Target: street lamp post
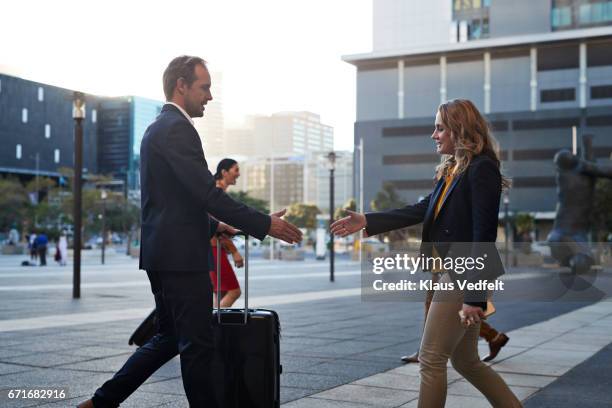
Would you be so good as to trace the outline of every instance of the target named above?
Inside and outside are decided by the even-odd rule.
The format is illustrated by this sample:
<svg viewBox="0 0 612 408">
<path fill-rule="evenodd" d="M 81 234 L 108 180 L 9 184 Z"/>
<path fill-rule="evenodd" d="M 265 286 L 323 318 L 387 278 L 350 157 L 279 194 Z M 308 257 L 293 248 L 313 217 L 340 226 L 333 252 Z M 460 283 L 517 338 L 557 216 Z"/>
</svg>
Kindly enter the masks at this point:
<svg viewBox="0 0 612 408">
<path fill-rule="evenodd" d="M 332 151 L 327 156 L 330 166 L 330 203 L 329 208 L 330 218 L 329 225 L 331 226 L 334 220 L 334 177 L 336 154 Z M 334 236 L 330 231 L 330 281 L 334 283 L 334 253 L 335 255 L 334 246 Z"/>
<path fill-rule="evenodd" d="M 507 269 L 509 262 L 509 229 L 510 231 L 509 224 L 509 195 L 507 191 L 503 194 L 504 214 L 504 220 L 505 226 L 504 224 L 505 234 L 505 265 Z"/>
<path fill-rule="evenodd" d="M 270 158 L 270 213 L 274 213 L 275 209 L 274 202 L 275 194 L 274 185 L 275 181 L 274 176 L 274 157 L 273 154 Z M 270 236 L 270 260 L 274 260 L 274 238 Z"/>
<path fill-rule="evenodd" d="M 102 189 L 101 193 L 101 197 L 103 206 L 102 210 L 102 236 L 101 259 L 101 264 L 105 264 L 105 253 L 106 231 L 106 227 L 105 229 L 106 221 L 106 205 L 107 193 L 105 189 Z"/>
<path fill-rule="evenodd" d="M 74 251 L 73 274 L 73 298 L 80 298 L 80 283 L 81 261 L 81 237 L 82 215 L 82 165 L 83 131 L 82 122 L 85 116 L 85 103 L 84 94 L 80 92 L 74 92 L 73 99 L 73 118 L 75 122 L 74 155 L 74 205 L 73 210 L 74 232 L 74 239 L 73 243 Z"/>
<path fill-rule="evenodd" d="M 40 165 L 40 154 L 41 153 L 37 152 L 34 156 L 35 160 L 35 190 L 36 188 L 35 195 L 35 204 L 37 208 L 39 204 L 40 194 L 40 185 L 39 181 Z M 34 225 L 37 229 L 38 227 L 38 211 L 35 211 L 34 216 Z"/>
</svg>

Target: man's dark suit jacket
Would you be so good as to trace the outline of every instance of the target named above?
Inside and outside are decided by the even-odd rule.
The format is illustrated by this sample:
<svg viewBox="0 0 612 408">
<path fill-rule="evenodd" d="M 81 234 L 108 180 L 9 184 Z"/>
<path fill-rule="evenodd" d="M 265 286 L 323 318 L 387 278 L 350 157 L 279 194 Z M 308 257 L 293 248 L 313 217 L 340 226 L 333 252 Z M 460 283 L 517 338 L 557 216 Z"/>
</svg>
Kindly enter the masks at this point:
<svg viewBox="0 0 612 408">
<path fill-rule="evenodd" d="M 453 180 L 437 217 L 435 217 L 435 206 L 446 182 L 443 178 L 438 181 L 430 194 L 416 204 L 393 210 L 366 214 L 367 224 L 366 231 L 369 236 L 417 224 L 423 222 L 421 253 L 431 257 L 433 244 L 441 257 L 450 256 L 482 256 L 483 252 L 488 253 L 484 271 L 473 271 L 465 274 L 465 279 L 475 282 L 480 279 L 493 280 L 504 273 L 501 259 L 494 245 L 497 235 L 498 218 L 501 189 L 501 174 L 495 161 L 484 153 L 473 158 L 467 169 Z M 473 243 L 471 244 L 454 244 L 450 243 Z M 480 302 L 465 301 L 471 304 Z M 472 297 L 481 296 L 470 293 Z M 470 253 L 465 253 L 467 247 Z M 455 247 L 455 253 L 451 254 Z"/>
<path fill-rule="evenodd" d="M 259 239 L 263 239 L 269 230 L 270 217 L 232 199 L 222 190 L 216 187 L 215 181 L 207 166 L 200 139 L 194 127 L 175 106 L 166 103 L 157 118 L 147 129 L 143 138 L 140 151 L 141 193 L 142 218 L 141 237 L 140 269 L 162 271 L 209 271 L 209 251 L 211 234 L 217 229 L 217 222 L 209 218 L 209 213 L 217 219 L 242 230 Z"/>
</svg>

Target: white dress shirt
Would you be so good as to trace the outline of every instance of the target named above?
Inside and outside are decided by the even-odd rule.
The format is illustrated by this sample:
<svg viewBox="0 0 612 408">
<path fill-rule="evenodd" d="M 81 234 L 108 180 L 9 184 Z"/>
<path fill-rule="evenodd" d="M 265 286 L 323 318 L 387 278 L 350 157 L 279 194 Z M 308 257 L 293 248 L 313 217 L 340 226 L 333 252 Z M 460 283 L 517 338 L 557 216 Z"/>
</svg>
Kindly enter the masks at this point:
<svg viewBox="0 0 612 408">
<path fill-rule="evenodd" d="M 172 105 L 178 109 L 188 120 L 193 126 L 194 124 L 193 120 L 181 106 L 173 102 L 166 102 L 166 104 L 168 104 Z"/>
</svg>

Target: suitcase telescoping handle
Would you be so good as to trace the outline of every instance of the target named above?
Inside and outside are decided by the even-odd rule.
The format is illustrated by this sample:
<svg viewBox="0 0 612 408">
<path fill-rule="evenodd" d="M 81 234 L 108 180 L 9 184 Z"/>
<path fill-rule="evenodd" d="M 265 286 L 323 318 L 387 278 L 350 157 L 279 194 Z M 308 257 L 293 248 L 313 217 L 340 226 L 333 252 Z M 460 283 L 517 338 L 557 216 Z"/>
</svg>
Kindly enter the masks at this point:
<svg viewBox="0 0 612 408">
<path fill-rule="evenodd" d="M 245 240 L 244 265 L 245 269 L 245 296 L 244 317 L 243 324 L 248 324 L 248 315 L 249 273 L 249 235 L 239 230 L 234 236 L 243 236 Z M 218 323 L 222 325 L 221 318 L 221 309 L 220 305 L 221 293 L 221 258 L 222 254 L 220 250 L 221 244 L 219 237 L 217 236 L 216 256 L 217 290 L 216 302 L 217 316 Z"/>
</svg>

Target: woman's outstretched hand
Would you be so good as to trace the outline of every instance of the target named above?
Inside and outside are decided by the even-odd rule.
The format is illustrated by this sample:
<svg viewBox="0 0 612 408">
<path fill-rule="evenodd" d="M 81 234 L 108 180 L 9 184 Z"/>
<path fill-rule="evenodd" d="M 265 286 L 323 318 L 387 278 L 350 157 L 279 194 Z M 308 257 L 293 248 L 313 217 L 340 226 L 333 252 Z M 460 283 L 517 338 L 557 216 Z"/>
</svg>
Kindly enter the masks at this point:
<svg viewBox="0 0 612 408">
<path fill-rule="evenodd" d="M 338 220 L 331 224 L 330 229 L 332 233 L 338 236 L 343 237 L 354 233 L 364 228 L 367 224 L 365 215 L 360 213 L 355 212 L 348 210 L 346 210 L 349 215 L 345 217 Z"/>
</svg>

